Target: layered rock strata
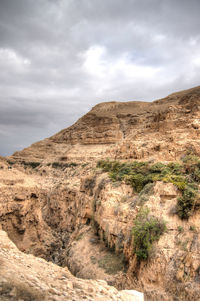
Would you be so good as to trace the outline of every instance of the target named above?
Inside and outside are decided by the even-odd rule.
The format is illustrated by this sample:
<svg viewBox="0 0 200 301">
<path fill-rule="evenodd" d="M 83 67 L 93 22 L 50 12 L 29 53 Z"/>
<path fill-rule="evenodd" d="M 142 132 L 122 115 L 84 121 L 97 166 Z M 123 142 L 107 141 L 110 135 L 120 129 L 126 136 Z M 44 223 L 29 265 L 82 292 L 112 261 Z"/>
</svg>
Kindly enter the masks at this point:
<svg viewBox="0 0 200 301">
<path fill-rule="evenodd" d="M 147 300 L 200 300 L 200 247 L 199 243 L 200 227 L 199 220 L 200 214 L 198 210 L 187 220 L 182 220 L 174 213 L 180 192 L 174 184 L 157 181 L 145 201 L 125 182 L 113 183 L 108 174 L 96 168 L 97 159 L 106 158 L 127 160 L 162 161 L 176 161 L 189 151 L 196 155 L 200 155 L 199 127 L 200 123 L 200 87 L 189 90 L 180 92 L 152 103 L 140 102 L 119 103 L 115 102 L 99 104 L 69 128 L 63 130 L 57 134 L 33 145 L 20 152 L 16 152 L 10 158 L 0 158 L 0 223 L 2 228 L 21 251 L 32 254 L 63 267 L 68 267 L 73 274 L 81 278 L 105 280 L 118 289 L 138 290 L 144 293 Z M 159 219 L 162 218 L 166 221 L 168 230 L 154 245 L 148 260 L 139 262 L 134 251 L 132 229 L 138 213 L 143 206 L 149 209 L 152 215 Z M 44 279 L 53 265 L 35 257 L 31 270 L 37 269 L 37 262 L 46 269 L 42 283 L 47 286 L 41 298 L 69 299 L 68 291 L 61 289 L 61 284 L 55 284 L 58 295 L 53 298 Z M 80 280 L 81 288 L 74 292 L 74 300 L 82 295 L 93 300 L 115 300 L 110 294 L 108 299 L 104 295 L 100 296 L 98 288 L 92 296 L 83 291 L 84 282 L 87 288 L 89 282 Z M 18 300 L 18 287 L 12 292 L 11 286 L 8 285 L 9 298 L 6 290 L 2 300 Z M 32 257 L 24 255 L 24 263 Z M 10 263 L 7 275 L 12 275 Z M 64 271 L 59 267 L 55 267 L 55 271 Z M 124 298 L 115 290 L 117 297 Z M 10 256 L 4 262 L 13 260 Z M 37 279 L 35 293 L 37 298 Z M 18 253 L 19 258 L 23 257 L 22 253 Z M 29 273 L 25 268 L 24 273 Z M 96 286 L 95 282 L 90 284 Z"/>
<path fill-rule="evenodd" d="M 82 280 L 72 276 L 72 275 L 67 268 L 61 268 L 52 263 L 39 258 L 21 253 L 9 239 L 4 231 L 0 231 L 0 282 L 0 297 L 2 301 L 15 301 L 22 300 L 39 301 L 43 300 L 48 301 L 60 301 L 68 300 L 79 301 L 83 300 L 98 301 L 102 300 L 125 301 L 143 301 L 143 296 L 137 292 L 129 291 L 119 292 L 113 287 L 108 286 L 105 281 L 99 280 Z"/>
<path fill-rule="evenodd" d="M 192 149 L 199 153 L 200 146 L 199 142 L 200 134 L 199 126 L 200 118 L 200 86 L 192 89 L 172 94 L 165 98 L 151 102 L 140 102 L 136 101 L 124 102 L 109 102 L 96 105 L 91 111 L 81 118 L 72 126 L 47 139 L 34 144 L 21 152 L 17 152 L 12 156 L 16 160 L 21 160 L 46 161 L 46 155 L 48 152 L 48 159 L 65 161 L 70 160 L 80 161 L 108 157 L 124 159 L 150 159 L 175 160 L 181 156 L 186 149 Z"/>
</svg>

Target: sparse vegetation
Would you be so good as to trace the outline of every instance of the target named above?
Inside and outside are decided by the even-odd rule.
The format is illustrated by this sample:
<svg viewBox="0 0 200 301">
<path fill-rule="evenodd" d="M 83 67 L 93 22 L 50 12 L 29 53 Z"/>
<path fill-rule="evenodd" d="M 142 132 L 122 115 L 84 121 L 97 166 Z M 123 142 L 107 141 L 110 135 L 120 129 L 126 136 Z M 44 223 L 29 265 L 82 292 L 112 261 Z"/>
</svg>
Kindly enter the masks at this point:
<svg viewBox="0 0 200 301">
<path fill-rule="evenodd" d="M 13 164 L 14 166 L 15 162 L 10 160 L 7 160 L 7 163 L 12 166 Z"/>
<path fill-rule="evenodd" d="M 90 163 L 83 163 L 81 166 L 84 168 L 85 167 Z"/>
<path fill-rule="evenodd" d="M 106 273 L 111 274 L 116 274 L 117 272 L 125 270 L 125 265 L 124 258 L 122 254 L 120 256 L 115 254 L 111 252 L 109 253 L 98 260 L 98 263 L 99 267 L 104 269 Z"/>
<path fill-rule="evenodd" d="M 128 163 L 121 163 L 117 161 L 108 161 L 102 160 L 97 163 L 97 167 L 103 168 L 103 171 L 108 172 L 110 177 L 113 181 L 120 181 L 124 180 L 126 183 L 131 185 L 135 190 L 138 194 L 143 189 L 146 184 L 161 180 L 165 182 L 172 182 L 176 185 L 182 186 L 179 182 L 184 182 L 184 177 L 181 176 L 182 172 L 182 166 L 177 163 L 170 163 L 166 165 L 162 163 L 151 164 L 148 162 L 139 162 L 135 161 Z"/>
<path fill-rule="evenodd" d="M 92 202 L 92 210 L 93 216 L 95 214 L 96 210 L 97 203 L 97 199 L 93 199 Z"/>
<path fill-rule="evenodd" d="M 196 184 L 192 183 L 188 183 L 185 187 L 185 188 L 181 190 L 182 194 L 183 195 L 179 198 L 178 199 L 177 208 L 177 212 L 178 216 L 182 219 L 188 219 L 190 215 L 194 212 L 196 205 L 196 199 L 198 191 L 198 187 Z"/>
<path fill-rule="evenodd" d="M 78 165 L 77 163 L 73 162 L 67 163 L 53 162 L 54 163 L 50 163 L 46 164 L 49 166 L 53 166 L 51 167 L 57 169 L 62 169 L 62 170 L 66 168 L 75 167 Z"/>
<path fill-rule="evenodd" d="M 178 226 L 177 229 L 179 233 L 182 233 L 184 230 L 182 226 Z"/>
<path fill-rule="evenodd" d="M 196 231 L 196 227 L 193 225 L 191 225 L 189 229 L 191 231 L 197 232 Z"/>
<path fill-rule="evenodd" d="M 86 191 L 88 191 L 90 196 L 94 195 L 93 194 L 93 190 L 96 184 L 96 177 L 92 175 L 92 176 L 87 177 L 84 182 L 83 184 L 85 192 Z"/>
<path fill-rule="evenodd" d="M 138 195 L 137 199 L 136 200 L 136 204 L 141 206 L 145 204 L 144 203 L 148 201 L 150 196 L 153 192 L 154 183 L 150 183 L 146 184 L 142 190 Z"/>
<path fill-rule="evenodd" d="M 160 237 L 166 230 L 166 226 L 165 222 L 153 216 L 149 215 L 149 211 L 143 209 L 137 216 L 132 232 L 134 240 L 134 250 L 138 260 L 146 260 L 149 256 L 154 241 L 158 241 Z"/>
<path fill-rule="evenodd" d="M 21 161 L 21 164 L 23 164 L 25 168 L 28 167 L 30 167 L 34 169 L 40 166 L 41 163 L 39 162 L 35 162 L 25 161 Z"/>
<path fill-rule="evenodd" d="M 147 200 L 148 202 L 149 193 L 145 193 L 145 189 L 149 187 L 152 188 L 152 184 L 157 181 L 160 181 L 172 183 L 178 188 L 181 193 L 181 197 L 178 199 L 176 212 L 181 219 L 188 219 L 200 204 L 197 201 L 198 189 L 198 185 L 200 182 L 200 158 L 188 152 L 182 159 L 182 162 L 173 162 L 166 164 L 159 162 L 152 164 L 148 162 L 139 162 L 135 161 L 126 163 L 122 163 L 118 161 L 101 160 L 97 163 L 97 167 L 101 168 L 104 172 L 109 172 L 109 175 L 113 182 L 123 181 L 127 184 L 131 185 L 138 194 L 139 192 L 138 200 L 138 204 L 143 205 Z"/>
</svg>

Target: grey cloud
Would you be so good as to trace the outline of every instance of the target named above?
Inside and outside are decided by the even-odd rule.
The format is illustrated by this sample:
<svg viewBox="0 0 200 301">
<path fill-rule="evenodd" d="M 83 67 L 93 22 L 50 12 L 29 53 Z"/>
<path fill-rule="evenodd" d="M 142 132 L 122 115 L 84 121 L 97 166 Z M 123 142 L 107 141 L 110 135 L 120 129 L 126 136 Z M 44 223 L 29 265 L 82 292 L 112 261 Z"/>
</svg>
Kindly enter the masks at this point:
<svg viewBox="0 0 200 301">
<path fill-rule="evenodd" d="M 31 127 L 33 125 L 36 127 L 40 127 L 45 126 L 48 121 L 50 117 L 48 111 L 42 112 L 41 108 L 33 107 L 33 108 L 24 104 L 24 100 L 18 99 L 14 100 L 8 99 L 5 103 L 1 103 L 0 108 L 1 108 L 0 115 L 0 125 L 21 126 L 27 126 Z"/>
<path fill-rule="evenodd" d="M 199 84 L 200 68 L 200 20 L 199 16 L 200 4 L 199 0 L 147 0 L 66 0 L 0 0 L 0 137 L 1 141 L 0 154 L 9 154 L 34 142 L 53 134 L 59 130 L 70 125 L 97 103 L 102 101 L 119 100 L 123 101 L 137 99 L 148 101 L 165 96 L 173 91 L 189 88 Z"/>
</svg>

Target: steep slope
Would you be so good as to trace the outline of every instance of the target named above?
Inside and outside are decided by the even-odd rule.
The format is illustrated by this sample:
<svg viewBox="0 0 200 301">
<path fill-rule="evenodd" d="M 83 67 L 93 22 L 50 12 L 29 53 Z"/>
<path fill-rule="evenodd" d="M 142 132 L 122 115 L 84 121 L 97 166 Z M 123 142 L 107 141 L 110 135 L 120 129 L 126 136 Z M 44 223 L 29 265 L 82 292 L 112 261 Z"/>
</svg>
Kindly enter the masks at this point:
<svg viewBox="0 0 200 301">
<path fill-rule="evenodd" d="M 200 227 L 199 221 L 200 211 L 196 210 L 187 220 L 181 220 L 176 213 L 177 200 L 181 193 L 173 183 L 157 181 L 149 187 L 145 185 L 143 190 L 138 194 L 132 186 L 123 181 L 113 182 L 108 174 L 99 169 L 94 169 L 92 164 L 63 167 L 59 165 L 55 168 L 44 164 L 39 167 L 26 166 L 25 170 L 18 164 L 10 166 L 4 160 L 0 166 L 0 224 L 2 228 L 21 251 L 40 257 L 64 267 L 68 267 L 73 274 L 79 277 L 89 279 L 102 279 L 119 289 L 137 290 L 143 292 L 148 300 L 193 300 L 197 301 L 200 297 L 200 265 L 200 247 L 199 243 Z M 155 242 L 148 260 L 139 261 L 136 255 L 132 229 L 141 209 L 146 207 L 157 220 L 164 219 L 167 224 L 167 230 L 159 240 Z M 9 273 L 13 263 L 6 265 Z M 10 257 L 9 261 L 14 262 Z"/>
<path fill-rule="evenodd" d="M 63 267 L 68 267 L 73 274 L 81 278 L 105 280 L 119 289 L 135 289 L 143 292 L 148 300 L 200 300 L 200 247 L 199 243 L 200 227 L 199 221 L 200 193 L 200 86 L 192 89 L 173 94 L 163 99 L 152 102 L 102 103 L 96 106 L 72 126 L 45 140 L 38 142 L 6 159 L 0 159 L 0 225 L 20 250 L 43 258 Z M 140 243 L 143 249 L 137 249 L 133 228 L 138 224 L 143 226 L 138 229 L 152 231 L 147 234 L 147 241 Z M 167 226 L 167 231 L 164 231 L 163 218 Z M 152 251 L 147 256 L 146 247 Z M 141 221 L 140 214 L 144 215 Z"/>
<path fill-rule="evenodd" d="M 28 301 L 57 301 L 68 300 L 79 301 L 83 300 L 98 301 L 102 300 L 125 301 L 143 301 L 142 294 L 136 296 L 137 292 L 131 291 L 125 291 L 119 292 L 114 288 L 107 285 L 105 281 L 97 280 L 98 281 L 83 280 L 73 277 L 67 268 L 64 269 L 57 266 L 42 259 L 37 258 L 31 255 L 27 255 L 19 251 L 16 247 L 8 238 L 4 231 L 0 231 L 0 262 L 1 266 L 0 273 L 0 299 L 3 301 L 17 301 L 21 300 Z"/>
<path fill-rule="evenodd" d="M 87 280 L 81 280 L 72 276 L 66 267 L 69 256 L 69 246 L 75 242 L 81 231 L 89 234 L 87 243 L 90 250 L 91 255 L 95 255 L 103 245 L 95 246 L 88 242 L 95 237 L 90 226 L 85 226 L 85 213 L 81 203 L 81 198 L 77 191 L 71 186 L 65 187 L 66 182 L 63 181 L 63 186 L 59 188 L 56 179 L 48 179 L 44 176 L 25 174 L 22 169 L 15 168 L 8 165 L 5 159 L 0 160 L 0 300 L 24 301 L 59 300 L 98 300 L 106 300 L 139 301 L 143 301 L 143 294 L 135 291 L 118 291 L 114 287 L 108 286 L 106 282 L 102 280 L 93 281 Z M 97 279 L 114 280 L 106 274 L 100 269 L 96 269 L 96 274 L 93 270 L 93 277 L 83 277 L 90 279 Z M 17 247 L 22 251 L 28 254 L 33 254 L 39 258 L 20 252 Z M 106 250 L 103 253 L 105 256 L 108 252 Z M 64 179 L 60 177 L 60 182 Z"/>
<path fill-rule="evenodd" d="M 61 160 L 65 161 L 70 160 L 82 161 L 105 157 L 122 158 L 126 159 L 131 158 L 137 159 L 150 158 L 158 159 L 173 160 L 181 156 L 186 149 L 192 148 L 199 153 L 199 131 L 200 109 L 200 86 L 192 89 L 172 94 L 163 99 L 152 102 L 111 102 L 98 104 L 88 113 L 77 121 L 74 125 L 49 138 L 34 144 L 30 147 L 20 152 L 16 152 L 12 157 L 19 160 L 25 159 L 36 161 L 46 161 L 46 154 L 48 154 L 48 160 Z"/>
</svg>

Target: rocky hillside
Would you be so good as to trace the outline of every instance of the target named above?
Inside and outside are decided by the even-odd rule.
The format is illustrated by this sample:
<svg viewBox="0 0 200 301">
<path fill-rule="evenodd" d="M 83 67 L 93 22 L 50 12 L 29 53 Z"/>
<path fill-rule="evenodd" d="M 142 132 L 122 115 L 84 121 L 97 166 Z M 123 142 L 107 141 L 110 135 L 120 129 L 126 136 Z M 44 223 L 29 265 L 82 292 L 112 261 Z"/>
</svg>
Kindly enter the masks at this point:
<svg viewBox="0 0 200 301">
<path fill-rule="evenodd" d="M 15 284 L 11 280 L 12 264 L 6 264 L 6 260 L 11 262 L 16 259 L 16 273 L 24 265 L 29 265 L 37 279 L 31 283 L 37 297 L 38 286 L 44 287 L 42 298 L 49 300 L 70 300 L 71 288 L 75 288 L 73 295 L 74 301 L 81 296 L 87 300 L 116 300 L 127 300 L 137 300 L 133 295 L 132 290 L 143 292 L 146 300 L 200 300 L 200 246 L 199 242 L 200 230 L 200 198 L 199 194 L 200 176 L 200 150 L 199 146 L 200 104 L 200 87 L 173 94 L 163 99 L 151 103 L 139 102 L 120 103 L 116 102 L 99 104 L 72 126 L 7 158 L 0 158 L 0 225 L 21 252 L 36 255 L 39 259 L 16 251 L 16 258 L 12 259 L 12 248 L 7 259 L 3 257 L 4 266 L 8 266 L 8 295 L 2 287 L 3 300 L 17 300 L 18 287 L 14 289 L 16 295 L 10 295 Z M 50 290 L 54 282 L 48 276 L 50 268 L 57 273 L 62 273 L 66 270 L 70 278 L 65 289 L 66 279 L 61 279 L 55 283 L 56 296 L 52 297 Z M 18 283 L 20 278 L 29 281 L 27 266 L 19 277 L 13 280 Z M 113 288 L 106 286 L 105 282 L 94 282 L 98 279 L 104 281 L 123 292 L 118 292 Z M 78 280 L 69 273 L 68 268 L 73 275 L 87 280 Z M 6 239 L 3 233 L 0 239 Z M 103 295 L 106 289 L 109 295 Z"/>
<path fill-rule="evenodd" d="M 78 120 L 75 124 L 53 136 L 40 142 L 36 143 L 21 152 L 16 152 L 13 156 L 14 159 L 24 159 L 38 161 L 46 161 L 46 158 L 54 160 L 74 160 L 78 161 L 109 157 L 121 159 L 146 159 L 175 160 L 181 156 L 187 148 L 193 148 L 198 153 L 200 148 L 199 141 L 200 99 L 200 86 L 192 89 L 172 94 L 163 99 L 152 102 L 108 102 L 97 105 L 87 114 Z"/>
<path fill-rule="evenodd" d="M 143 300 L 142 295 L 134 291 L 123 291 L 119 292 L 113 287 L 108 286 L 105 281 L 99 280 L 94 281 L 88 280 L 83 280 L 73 277 L 67 268 L 64 269 L 42 259 L 37 258 L 31 255 L 26 255 L 20 252 L 12 242 L 8 238 L 4 231 L 0 231 L 0 253 L 1 257 L 0 282 L 0 295 L 2 301 L 12 300 L 13 301 L 25 300 L 34 301 L 39 301 L 43 300 L 48 301 L 53 301 L 72 300 L 76 301 L 89 300 L 93 301 L 94 300 L 132 301 Z"/>
</svg>

